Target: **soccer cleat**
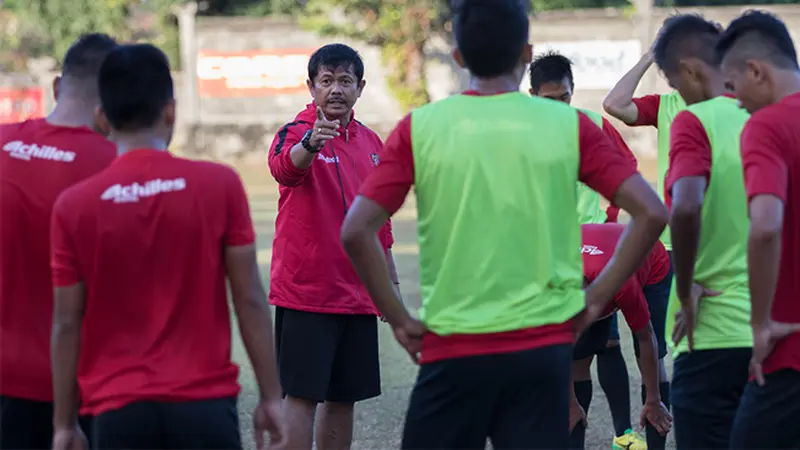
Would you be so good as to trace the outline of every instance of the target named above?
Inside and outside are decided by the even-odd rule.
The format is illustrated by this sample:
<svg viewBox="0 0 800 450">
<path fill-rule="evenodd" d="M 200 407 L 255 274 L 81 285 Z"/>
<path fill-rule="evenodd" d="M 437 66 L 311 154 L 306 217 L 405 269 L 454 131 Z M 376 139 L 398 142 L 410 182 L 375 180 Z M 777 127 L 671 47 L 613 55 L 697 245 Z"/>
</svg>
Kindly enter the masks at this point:
<svg viewBox="0 0 800 450">
<path fill-rule="evenodd" d="M 647 448 L 646 442 L 640 434 L 628 428 L 623 435 L 614 438 L 612 442 L 612 450 L 646 450 Z"/>
</svg>

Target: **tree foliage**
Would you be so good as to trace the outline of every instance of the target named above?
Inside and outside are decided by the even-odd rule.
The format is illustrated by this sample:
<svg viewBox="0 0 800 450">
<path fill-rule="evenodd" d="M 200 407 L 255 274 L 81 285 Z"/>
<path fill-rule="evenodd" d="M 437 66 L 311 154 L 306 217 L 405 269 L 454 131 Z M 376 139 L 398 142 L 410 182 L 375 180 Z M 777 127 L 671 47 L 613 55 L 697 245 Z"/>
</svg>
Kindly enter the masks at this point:
<svg viewBox="0 0 800 450">
<path fill-rule="evenodd" d="M 303 25 L 316 31 L 323 35 L 334 36 L 343 36 L 381 47 L 382 57 L 388 73 L 387 85 L 405 110 L 421 105 L 429 101 L 425 71 L 425 47 L 433 35 L 442 29 L 449 8 L 446 2 L 438 0 L 309 0 L 301 20 Z"/>
</svg>

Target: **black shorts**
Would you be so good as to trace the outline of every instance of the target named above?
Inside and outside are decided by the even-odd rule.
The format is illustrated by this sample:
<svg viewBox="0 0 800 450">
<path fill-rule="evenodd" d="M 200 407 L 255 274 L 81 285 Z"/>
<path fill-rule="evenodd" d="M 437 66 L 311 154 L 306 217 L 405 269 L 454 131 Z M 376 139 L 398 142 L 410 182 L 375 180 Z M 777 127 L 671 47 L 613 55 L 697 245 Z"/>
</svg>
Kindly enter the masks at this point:
<svg viewBox="0 0 800 450">
<path fill-rule="evenodd" d="M 276 307 L 275 318 L 276 347 L 281 383 L 286 396 L 320 402 L 327 401 L 349 403 L 376 397 L 381 395 L 377 316 L 371 315 L 355 315 L 314 313 Z"/>
<path fill-rule="evenodd" d="M 4 396 L 0 396 L 0 449 L 4 450 L 31 449 L 52 449 L 53 427 L 53 404 L 49 402 L 43 402 Z M 82 428 L 87 437 L 91 437 L 91 431 L 92 421 L 90 417 L 80 417 L 79 421 Z"/>
<path fill-rule="evenodd" d="M 145 402 L 132 403 L 119 409 L 102 413 L 95 418 L 93 427 L 95 448 L 102 450 L 121 449 L 187 449 L 242 449 L 240 436 L 236 397 L 220 399 L 179 403 Z"/>
<path fill-rule="evenodd" d="M 657 343 L 659 360 L 667 355 L 666 326 L 666 321 L 673 277 L 673 272 L 671 267 L 669 271 L 661 281 L 643 287 L 643 293 L 647 302 L 650 315 Z M 613 317 L 610 334 L 608 340 L 620 340 L 617 312 Z M 638 339 L 633 340 L 635 354 L 638 358 L 640 349 Z"/>
<path fill-rule="evenodd" d="M 765 375 L 765 386 L 759 386 L 753 382 L 748 383 L 738 409 L 731 436 L 731 448 L 740 449 L 800 449 L 800 372 L 788 369 Z"/>
<path fill-rule="evenodd" d="M 611 315 L 594 323 L 583 332 L 576 343 L 573 352 L 573 360 L 577 361 L 600 354 L 604 352 L 613 330 L 613 325 L 615 322 L 616 315 Z"/>
<path fill-rule="evenodd" d="M 681 354 L 675 359 L 671 392 L 671 399 L 674 421 L 676 444 L 678 449 L 729 449 L 729 438 L 740 399 L 748 380 L 748 369 L 751 352 L 751 348 L 733 348 L 729 349 L 700 350 Z"/>
<path fill-rule="evenodd" d="M 484 449 L 489 438 L 494 449 L 556 449 L 568 447 L 570 434 L 568 426 L 571 364 L 571 344 L 565 344 L 517 352 L 450 359 L 422 365 L 410 398 L 401 447 L 408 450 L 429 449 Z"/>
</svg>

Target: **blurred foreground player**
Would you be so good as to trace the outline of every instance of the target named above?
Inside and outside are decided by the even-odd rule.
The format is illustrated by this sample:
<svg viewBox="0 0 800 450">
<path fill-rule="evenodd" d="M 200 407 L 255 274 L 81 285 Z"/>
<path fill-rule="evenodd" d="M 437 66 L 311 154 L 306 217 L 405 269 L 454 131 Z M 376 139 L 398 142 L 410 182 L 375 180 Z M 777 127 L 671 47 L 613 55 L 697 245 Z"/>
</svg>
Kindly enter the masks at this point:
<svg viewBox="0 0 800 450">
<path fill-rule="evenodd" d="M 714 50 L 721 33 L 716 24 L 694 14 L 675 15 L 666 20 L 653 51 L 656 62 L 672 87 L 678 90 L 688 107 L 676 116 L 672 124 L 669 154 L 669 168 L 665 182 L 666 198 L 671 204 L 671 229 L 676 287 L 672 295 L 671 310 L 679 313 L 672 333 L 675 344 L 672 401 L 677 449 L 729 449 L 730 430 L 747 380 L 752 346 L 747 266 L 747 236 L 749 225 L 739 143 L 741 132 L 749 116 L 726 91 L 725 84 Z"/>
<path fill-rule="evenodd" d="M 458 10 L 454 23 L 456 61 L 470 69 L 471 90 L 415 110 L 401 121 L 388 139 L 379 165 L 366 181 L 342 225 L 344 247 L 375 303 L 394 330 L 396 338 L 421 366 L 407 413 L 402 444 L 403 449 L 483 449 L 488 438 L 496 449 L 525 448 L 566 448 L 569 444 L 569 409 L 571 358 L 575 331 L 592 322 L 639 265 L 665 226 L 666 210 L 653 191 L 589 117 L 566 105 L 522 94 L 518 89 L 531 55 L 528 15 L 520 0 L 466 0 Z M 584 293 L 576 192 L 579 180 L 633 215 L 631 224 L 612 263 Z M 419 321 L 411 317 L 393 288 L 384 253 L 375 234 L 404 201 L 412 185 L 417 195 L 422 303 Z"/>
<path fill-rule="evenodd" d="M 666 301 L 661 299 L 649 298 L 647 287 L 662 283 L 669 273 L 669 256 L 661 243 L 657 243 L 634 275 L 627 280 L 612 302 L 606 306 L 598 320 L 587 328 L 577 341 L 573 353 L 573 395 L 570 403 L 571 449 L 584 449 L 588 412 L 592 397 L 592 382 L 590 368 L 594 356 L 607 351 L 607 343 L 612 330 L 612 320 L 618 310 L 623 314 L 638 344 L 635 349 L 645 394 L 645 398 L 639 426 L 647 428 L 647 449 L 663 449 L 672 420 L 667 407 L 669 399 L 662 397 L 659 372 L 663 369 L 663 358 L 666 354 L 666 345 L 658 341 L 651 319 L 648 304 Z M 607 266 L 614 254 L 625 227 L 618 224 L 582 224 L 582 242 L 581 253 L 583 257 L 584 276 L 587 283 L 593 282 Z M 651 295 L 668 295 L 668 291 L 650 291 Z"/>
<path fill-rule="evenodd" d="M 117 45 L 113 38 L 102 34 L 89 34 L 78 39 L 66 53 L 61 76 L 53 84 L 56 108 L 48 117 L 0 126 L 0 215 L 4 219 L 0 231 L 0 377 L 0 449 L 45 449 L 52 444 L 52 410 L 53 393 L 49 354 L 53 304 L 53 293 L 49 260 L 50 244 L 49 225 L 53 206 L 59 194 L 68 187 L 106 168 L 116 156 L 116 146 L 94 131 L 94 113 L 99 103 L 97 88 L 97 75 L 104 58 Z"/>
<path fill-rule="evenodd" d="M 277 378 L 271 319 L 256 262 L 255 236 L 244 188 L 237 174 L 227 166 L 173 157 L 167 150 L 175 120 L 172 78 L 166 56 L 152 45 L 129 45 L 112 51 L 101 67 L 99 78 L 101 109 L 98 114 L 101 126 L 113 132 L 121 156 L 105 171 L 64 192 L 55 205 L 52 224 L 52 261 L 55 303 L 52 339 L 52 354 L 55 400 L 53 449 L 79 448 L 83 437 L 76 425 L 76 406 L 80 397 L 82 410 L 95 415 L 93 443 L 100 449 L 115 448 L 164 449 L 241 448 L 237 410 L 238 368 L 231 360 L 231 333 L 226 291 L 226 275 L 242 336 L 258 382 L 260 401 L 253 415 L 256 442 L 262 447 L 264 431 L 280 439 L 279 409 L 281 393 Z"/>
<path fill-rule="evenodd" d="M 731 434 L 731 448 L 800 448 L 800 362 L 800 252 L 800 154 L 800 71 L 795 47 L 785 25 L 775 15 L 752 10 L 733 20 L 716 46 L 728 84 L 736 94 L 742 106 L 752 114 L 742 132 L 741 149 L 745 188 L 749 203 L 750 226 L 747 249 L 751 306 L 751 324 L 754 339 L 750 373 L 755 377 L 745 388 Z"/>
</svg>

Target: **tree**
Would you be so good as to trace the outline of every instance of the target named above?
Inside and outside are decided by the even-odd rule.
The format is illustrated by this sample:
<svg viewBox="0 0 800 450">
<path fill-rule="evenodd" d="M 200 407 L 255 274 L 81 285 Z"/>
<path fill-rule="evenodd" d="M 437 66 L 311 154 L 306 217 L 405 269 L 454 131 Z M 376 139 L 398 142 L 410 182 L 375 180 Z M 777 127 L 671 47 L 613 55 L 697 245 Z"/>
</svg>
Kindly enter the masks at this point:
<svg viewBox="0 0 800 450">
<path fill-rule="evenodd" d="M 335 35 L 348 37 L 380 47 L 384 63 L 387 67 L 389 75 L 387 80 L 389 89 L 393 92 L 404 111 L 429 102 L 425 72 L 425 47 L 431 36 L 443 29 L 449 10 L 449 3 L 439 0 L 309 0 L 300 23 L 324 35 Z"/>
</svg>

